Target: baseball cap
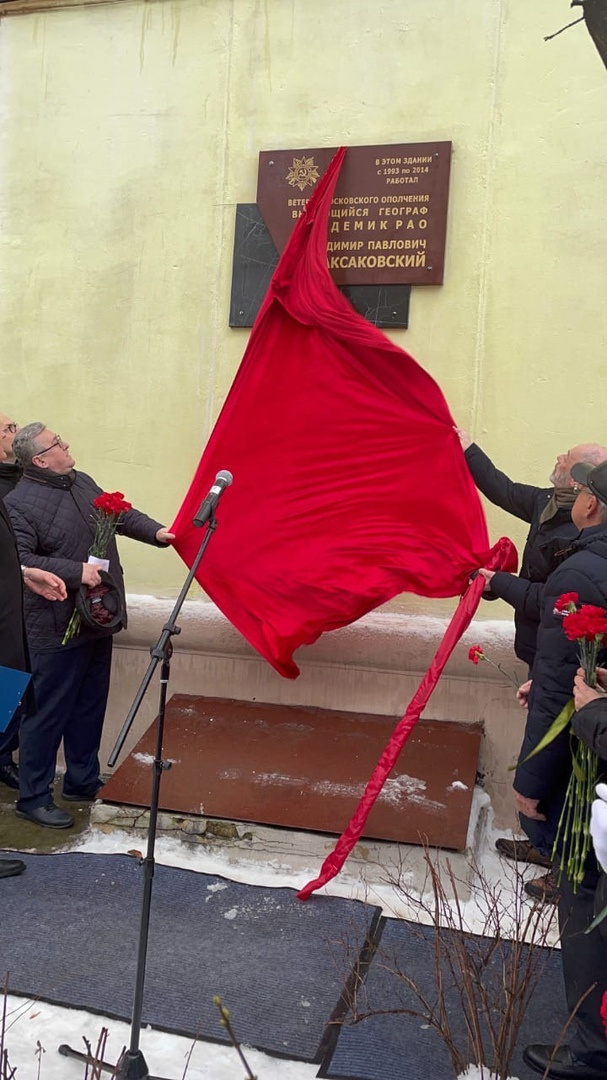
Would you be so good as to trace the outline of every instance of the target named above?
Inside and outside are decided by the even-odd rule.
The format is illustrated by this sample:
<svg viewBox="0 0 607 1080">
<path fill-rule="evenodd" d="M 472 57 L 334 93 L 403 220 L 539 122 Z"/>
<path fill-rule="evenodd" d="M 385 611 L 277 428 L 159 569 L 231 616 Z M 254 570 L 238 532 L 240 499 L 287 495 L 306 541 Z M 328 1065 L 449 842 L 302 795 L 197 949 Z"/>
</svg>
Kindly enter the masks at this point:
<svg viewBox="0 0 607 1080">
<path fill-rule="evenodd" d="M 594 496 L 601 502 L 607 505 L 607 461 L 595 466 L 587 462 L 578 462 L 571 467 L 570 474 L 573 479 L 578 483 L 589 489 Z"/>
</svg>

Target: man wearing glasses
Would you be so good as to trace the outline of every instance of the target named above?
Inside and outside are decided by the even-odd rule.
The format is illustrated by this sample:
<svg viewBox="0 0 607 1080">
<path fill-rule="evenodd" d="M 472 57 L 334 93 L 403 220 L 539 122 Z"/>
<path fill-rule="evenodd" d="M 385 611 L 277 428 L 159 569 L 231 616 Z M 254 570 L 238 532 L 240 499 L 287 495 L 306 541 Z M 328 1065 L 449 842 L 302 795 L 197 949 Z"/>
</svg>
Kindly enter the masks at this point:
<svg viewBox="0 0 607 1080">
<path fill-rule="evenodd" d="M 25 572 L 21 566 L 16 541 L 7 511 L 0 498 L 0 665 L 19 671 L 29 670 L 29 666 L 23 614 L 23 586 L 45 597 L 48 602 L 65 600 L 67 593 L 63 581 L 55 575 L 40 569 L 28 568 Z M 21 860 L 9 859 L 0 859 L 0 878 L 15 876 L 23 872 L 25 865 Z M 0 440 L 0 464 L 5 464 L 5 451 Z M 28 689 L 26 700 L 31 696 Z"/>
<path fill-rule="evenodd" d="M 15 486 L 22 474 L 22 468 L 16 461 L 13 445 L 14 438 L 19 429 L 18 424 L 5 415 L 0 414 L 0 448 L 4 454 L 4 458 L 0 453 L 0 498 L 4 498 Z"/>
<path fill-rule="evenodd" d="M 558 455 L 549 479 L 550 487 L 540 487 L 514 481 L 500 471 L 465 431 L 456 428 L 468 467 L 478 489 L 494 504 L 530 525 L 521 559 L 520 582 L 512 579 L 512 575 L 498 575 L 494 581 L 491 572 L 480 571 L 491 584 L 485 592 L 486 599 L 501 597 L 515 608 L 515 653 L 531 670 L 536 652 L 540 613 L 539 602 L 542 586 L 579 532 L 572 520 L 572 509 L 577 496 L 571 471 L 575 464 L 584 461 L 597 465 L 607 460 L 607 448 L 597 444 L 580 444 Z M 495 846 L 502 856 L 517 861 L 526 861 L 547 868 L 551 866 L 549 854 L 528 841 L 499 838 Z M 526 882 L 525 891 L 535 899 L 557 903 L 559 894 L 555 876 L 551 872 Z M 526 705 L 531 684 L 529 680 L 519 690 L 519 703 Z M 521 596 L 519 590 L 529 583 L 532 587 Z"/>
<path fill-rule="evenodd" d="M 93 801 L 101 785 L 98 755 L 109 687 L 113 634 L 126 624 L 126 615 L 116 626 L 89 625 L 84 619 L 78 632 L 62 644 L 75 607 L 76 596 L 81 586 L 97 587 L 102 581 L 97 567 L 87 561 L 95 530 L 93 500 L 103 492 L 91 477 L 77 470 L 67 442 L 39 421 L 23 428 L 15 435 L 14 448 L 24 476 L 5 500 L 17 540 L 22 565 L 48 570 L 64 579 L 68 592 L 66 600 L 52 605 L 42 597 L 28 595 L 25 599 L 25 615 L 37 709 L 22 720 L 20 734 L 19 795 L 15 813 L 47 828 L 70 828 L 74 818 L 54 803 L 52 793 L 58 748 L 63 739 L 66 767 L 62 797 L 69 802 Z M 126 537 L 165 548 L 174 537 L 164 526 L 133 508 L 122 516 L 120 530 Z M 121 611 L 126 612 L 123 578 L 115 538 L 108 547 L 109 571 L 121 599 Z"/>
<path fill-rule="evenodd" d="M 579 461 L 571 466 L 575 500 L 570 514 L 578 533 L 564 562 L 549 576 L 540 595 L 541 616 L 524 739 L 514 781 L 516 806 L 526 819 L 525 830 L 538 848 L 548 850 L 553 843 L 572 767 L 569 732 L 565 730 L 537 755 L 529 757 L 571 696 L 572 687 L 579 663 L 576 641 L 570 641 L 563 630 L 563 615 L 558 612 L 557 599 L 565 593 L 577 593 L 577 604 L 607 608 L 607 461 L 597 466 Z M 554 1047 L 538 1043 L 525 1047 L 523 1060 L 538 1073 L 555 1080 L 603 1080 L 607 1075 L 607 1042 L 600 1015 L 602 998 L 607 991 L 607 938 L 597 930 L 587 933 L 593 918 L 598 871 L 592 853 L 588 854 L 583 882 L 576 888 L 563 871 L 559 907 L 559 924 L 561 932 L 561 957 L 569 1012 L 577 1011 L 565 1045 Z M 513 579 L 521 594 L 533 586 Z M 508 578 L 500 573 L 491 578 L 492 586 L 495 579 Z"/>
</svg>

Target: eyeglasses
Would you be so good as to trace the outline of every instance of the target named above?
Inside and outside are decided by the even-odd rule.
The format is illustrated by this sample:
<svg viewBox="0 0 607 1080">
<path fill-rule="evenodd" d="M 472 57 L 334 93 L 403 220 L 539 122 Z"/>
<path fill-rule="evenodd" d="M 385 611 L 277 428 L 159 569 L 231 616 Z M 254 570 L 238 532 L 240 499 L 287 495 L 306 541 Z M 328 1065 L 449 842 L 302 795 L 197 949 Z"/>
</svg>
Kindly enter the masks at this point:
<svg viewBox="0 0 607 1080">
<path fill-rule="evenodd" d="M 589 488 L 583 485 L 575 484 L 572 489 L 573 493 L 576 497 L 580 494 L 584 493 L 588 495 L 592 494 Z"/>
<path fill-rule="evenodd" d="M 17 423 L 9 423 L 4 426 L 2 430 L 2 434 L 10 433 L 15 434 L 17 431 Z"/>
<path fill-rule="evenodd" d="M 60 447 L 62 449 L 66 449 L 68 445 L 61 437 L 57 435 L 54 442 L 49 445 L 48 447 L 43 450 L 37 452 L 36 456 L 41 456 L 56 447 Z"/>
</svg>

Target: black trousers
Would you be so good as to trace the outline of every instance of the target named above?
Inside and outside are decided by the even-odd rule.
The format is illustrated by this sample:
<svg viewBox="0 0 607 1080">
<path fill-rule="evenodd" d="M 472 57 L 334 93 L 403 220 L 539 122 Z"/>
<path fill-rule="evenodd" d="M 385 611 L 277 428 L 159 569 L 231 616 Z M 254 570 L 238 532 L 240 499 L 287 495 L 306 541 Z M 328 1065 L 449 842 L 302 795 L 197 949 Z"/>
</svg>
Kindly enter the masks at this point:
<svg viewBox="0 0 607 1080">
<path fill-rule="evenodd" d="M 4 732 L 0 733 L 0 767 L 13 763 L 13 754 L 17 749 L 19 745 L 19 733 L 22 715 L 22 707 L 20 706 L 15 712 Z"/>
<path fill-rule="evenodd" d="M 88 640 L 76 646 L 33 652 L 31 658 L 36 705 L 36 710 L 22 719 L 19 740 L 19 761 L 20 789 L 17 809 L 31 809 L 45 805 L 52 799 L 51 791 L 55 776 L 57 754 L 63 738 L 66 767 L 63 789 L 66 794 L 94 795 L 100 785 L 98 754 L 109 688 L 112 647 L 112 636 Z"/>
<path fill-rule="evenodd" d="M 607 1040 L 600 1017 L 600 1008 L 603 995 L 607 990 L 607 919 L 588 935 L 583 932 L 607 903 L 607 889 L 603 890 L 604 876 L 595 865 L 587 869 L 582 885 L 574 892 L 571 884 L 563 873 L 561 883 L 561 899 L 559 903 L 559 925 L 561 932 L 562 963 L 567 1003 L 570 1013 L 583 995 L 594 982 L 596 986 L 585 999 L 578 1010 L 572 1028 L 574 1036 L 565 1038 L 575 1056 L 593 1068 L 603 1069 L 607 1078 Z"/>
</svg>

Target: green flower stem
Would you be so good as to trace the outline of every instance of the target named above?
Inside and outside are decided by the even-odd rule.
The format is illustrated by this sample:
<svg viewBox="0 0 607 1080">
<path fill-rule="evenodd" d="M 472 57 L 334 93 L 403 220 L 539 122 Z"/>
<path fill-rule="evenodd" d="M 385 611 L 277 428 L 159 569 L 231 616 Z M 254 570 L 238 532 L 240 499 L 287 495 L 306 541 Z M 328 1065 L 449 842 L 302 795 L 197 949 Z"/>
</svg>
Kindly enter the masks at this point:
<svg viewBox="0 0 607 1080">
<path fill-rule="evenodd" d="M 98 558 L 106 558 L 108 548 L 121 522 L 122 514 L 116 515 L 109 515 L 105 513 L 100 513 L 97 518 L 97 522 L 96 531 L 93 543 L 88 554 Z"/>
<path fill-rule="evenodd" d="M 500 663 L 497 663 L 481 652 L 479 655 L 479 659 L 485 661 L 497 670 L 513 685 L 516 690 L 518 690 L 520 683 L 520 681 L 503 669 Z"/>
<path fill-rule="evenodd" d="M 587 856 L 591 848 L 590 819 L 591 808 L 598 774 L 598 759 L 596 754 L 578 740 L 572 748 L 572 771 L 557 829 L 557 833 L 553 849 L 553 859 L 560 852 L 561 859 L 559 874 L 559 882 L 564 871 L 576 890 L 583 880 Z"/>
<path fill-rule="evenodd" d="M 62 640 L 62 645 L 66 644 L 79 632 L 81 624 L 81 617 L 78 611 L 74 609 L 69 623 Z"/>
</svg>

